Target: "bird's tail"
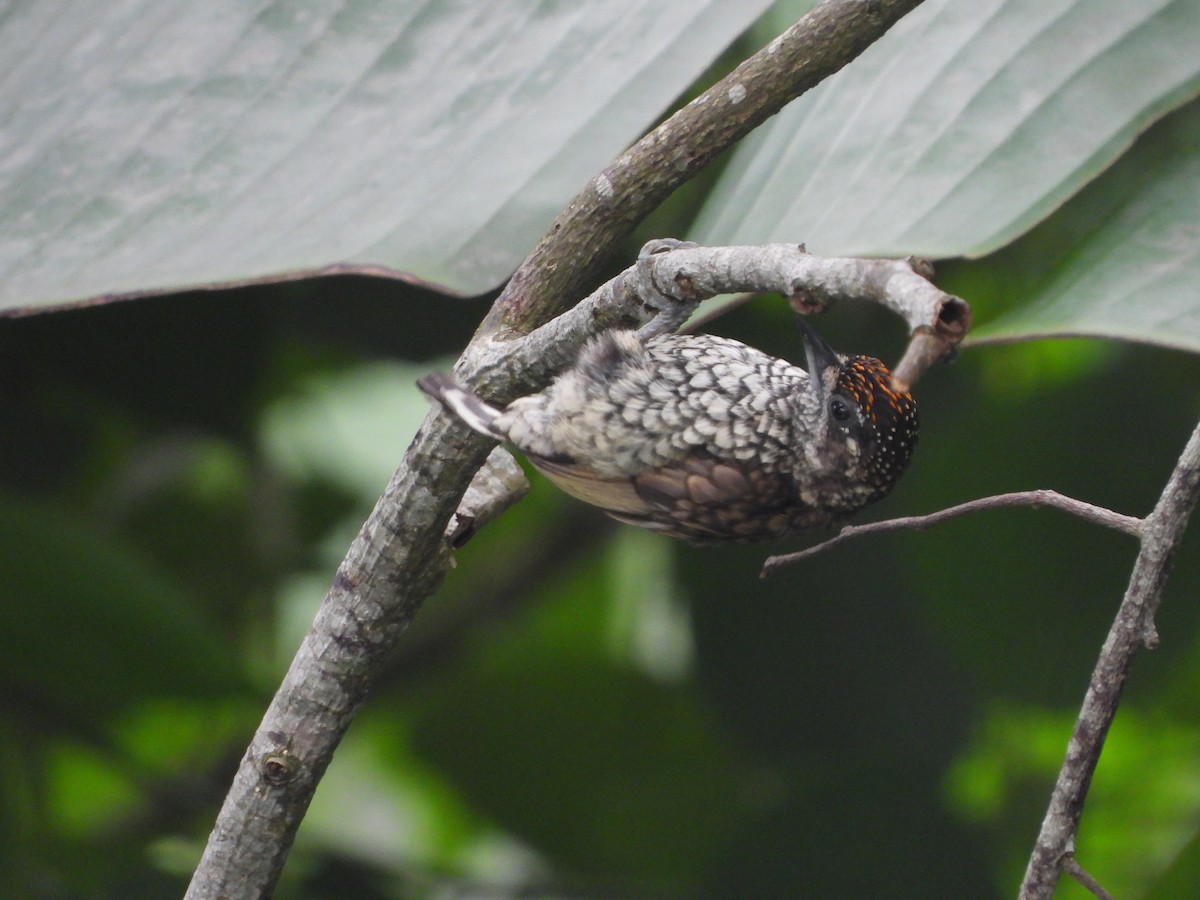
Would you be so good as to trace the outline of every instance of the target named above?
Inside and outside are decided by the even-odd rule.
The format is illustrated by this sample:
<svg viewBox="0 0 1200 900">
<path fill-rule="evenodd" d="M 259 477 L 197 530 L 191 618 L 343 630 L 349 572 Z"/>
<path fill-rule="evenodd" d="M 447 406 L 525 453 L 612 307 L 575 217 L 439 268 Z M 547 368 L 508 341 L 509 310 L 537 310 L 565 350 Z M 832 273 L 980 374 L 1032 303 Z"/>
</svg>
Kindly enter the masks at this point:
<svg viewBox="0 0 1200 900">
<path fill-rule="evenodd" d="M 495 428 L 494 423 L 501 411 L 461 385 L 451 375 L 435 372 L 418 379 L 417 385 L 426 395 L 435 400 L 475 431 L 499 440 L 504 440 L 506 436 Z"/>
</svg>

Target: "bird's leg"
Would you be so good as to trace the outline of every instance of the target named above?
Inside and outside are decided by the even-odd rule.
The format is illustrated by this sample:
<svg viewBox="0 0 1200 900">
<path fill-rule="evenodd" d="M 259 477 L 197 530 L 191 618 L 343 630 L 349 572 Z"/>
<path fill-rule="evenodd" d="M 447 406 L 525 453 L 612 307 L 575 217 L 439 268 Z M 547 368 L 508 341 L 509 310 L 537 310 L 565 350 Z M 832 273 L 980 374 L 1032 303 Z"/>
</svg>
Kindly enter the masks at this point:
<svg viewBox="0 0 1200 900">
<path fill-rule="evenodd" d="M 637 331 L 637 337 L 644 342 L 655 336 L 676 331 L 695 310 L 698 299 L 665 293 L 657 284 L 654 277 L 654 256 L 675 250 L 697 247 L 695 242 L 672 239 L 655 239 L 646 243 L 639 253 L 636 266 L 638 295 L 645 306 L 654 312 L 653 317 Z"/>
</svg>

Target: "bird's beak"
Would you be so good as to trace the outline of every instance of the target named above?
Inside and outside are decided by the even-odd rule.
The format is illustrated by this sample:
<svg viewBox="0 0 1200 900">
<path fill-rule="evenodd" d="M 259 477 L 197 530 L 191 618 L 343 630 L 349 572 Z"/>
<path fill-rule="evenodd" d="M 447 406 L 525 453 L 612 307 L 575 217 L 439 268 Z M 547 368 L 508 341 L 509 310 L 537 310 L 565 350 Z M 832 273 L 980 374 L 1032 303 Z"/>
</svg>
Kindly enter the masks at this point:
<svg viewBox="0 0 1200 900">
<path fill-rule="evenodd" d="M 827 368 L 839 366 L 840 361 L 836 353 L 807 321 L 804 317 L 798 317 L 797 322 L 804 346 L 808 371 L 815 395 L 820 399 L 824 392 L 822 375 Z"/>
</svg>

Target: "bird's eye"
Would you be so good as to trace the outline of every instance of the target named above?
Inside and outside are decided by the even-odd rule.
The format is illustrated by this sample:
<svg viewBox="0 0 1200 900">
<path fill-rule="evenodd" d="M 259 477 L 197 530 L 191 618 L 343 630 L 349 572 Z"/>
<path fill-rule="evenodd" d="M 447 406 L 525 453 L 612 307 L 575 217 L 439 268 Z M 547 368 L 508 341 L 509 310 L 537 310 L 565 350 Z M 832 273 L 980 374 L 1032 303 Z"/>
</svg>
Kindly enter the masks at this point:
<svg viewBox="0 0 1200 900">
<path fill-rule="evenodd" d="M 851 409 L 848 403 L 842 397 L 835 397 L 830 400 L 829 408 L 830 412 L 835 420 L 844 421 L 851 417 Z"/>
</svg>

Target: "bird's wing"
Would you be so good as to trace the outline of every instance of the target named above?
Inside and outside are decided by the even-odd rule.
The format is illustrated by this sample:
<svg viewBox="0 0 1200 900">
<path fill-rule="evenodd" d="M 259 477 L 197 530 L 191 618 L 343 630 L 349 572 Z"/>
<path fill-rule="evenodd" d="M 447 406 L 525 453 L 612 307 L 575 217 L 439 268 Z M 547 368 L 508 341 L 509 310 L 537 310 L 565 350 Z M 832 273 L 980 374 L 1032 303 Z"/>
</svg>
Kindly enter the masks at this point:
<svg viewBox="0 0 1200 900">
<path fill-rule="evenodd" d="M 798 504 L 791 478 L 736 462 L 721 460 L 701 454 L 683 459 L 669 465 L 649 469 L 632 477 L 603 477 L 570 462 L 529 457 L 534 466 L 567 493 L 600 508 L 622 522 L 667 533 L 693 541 L 752 540 L 781 536 L 789 531 Z"/>
<path fill-rule="evenodd" d="M 593 505 L 613 514 L 633 514 L 650 512 L 650 507 L 638 494 L 631 479 L 626 477 L 607 477 L 598 475 L 572 462 L 564 462 L 528 454 L 528 458 L 535 468 L 545 475 L 563 491 L 588 504 Z"/>
</svg>

